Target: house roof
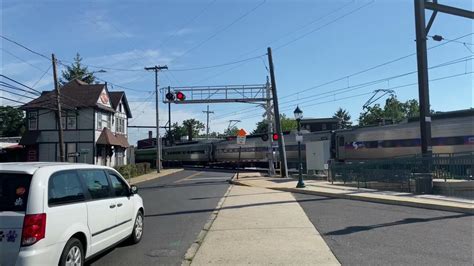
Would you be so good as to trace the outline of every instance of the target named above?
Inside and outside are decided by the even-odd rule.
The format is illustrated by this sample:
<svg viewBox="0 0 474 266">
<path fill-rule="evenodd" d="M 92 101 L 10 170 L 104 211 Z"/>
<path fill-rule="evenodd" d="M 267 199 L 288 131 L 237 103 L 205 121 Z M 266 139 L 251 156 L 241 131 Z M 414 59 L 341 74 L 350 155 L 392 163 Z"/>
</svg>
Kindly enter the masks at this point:
<svg viewBox="0 0 474 266">
<path fill-rule="evenodd" d="M 60 91 L 61 95 L 61 103 L 63 109 L 73 109 L 83 107 L 97 107 L 114 113 L 114 109 L 101 105 L 97 103 L 101 93 L 105 87 L 107 91 L 106 84 L 88 84 L 82 81 L 75 79 L 77 80 L 73 80 L 61 87 Z M 41 96 L 27 103 L 20 108 L 25 109 L 34 109 L 38 108 L 55 109 L 56 105 L 55 91 L 43 91 Z"/>
<path fill-rule="evenodd" d="M 309 123 L 326 122 L 338 122 L 341 120 L 338 118 L 303 118 L 301 121 L 301 123 Z"/>
<path fill-rule="evenodd" d="M 126 96 L 124 91 L 116 91 L 112 92 L 109 92 L 111 104 L 115 111 L 117 111 L 118 104 L 119 104 L 122 99 L 122 101 L 123 105 L 128 118 L 132 118 L 131 110 L 130 110 Z"/>
<path fill-rule="evenodd" d="M 127 148 L 131 145 L 129 145 L 127 140 L 124 136 L 120 135 L 114 135 L 108 128 L 104 127 L 99 137 L 96 142 L 98 144 L 106 145 L 119 146 L 126 148 Z"/>
</svg>

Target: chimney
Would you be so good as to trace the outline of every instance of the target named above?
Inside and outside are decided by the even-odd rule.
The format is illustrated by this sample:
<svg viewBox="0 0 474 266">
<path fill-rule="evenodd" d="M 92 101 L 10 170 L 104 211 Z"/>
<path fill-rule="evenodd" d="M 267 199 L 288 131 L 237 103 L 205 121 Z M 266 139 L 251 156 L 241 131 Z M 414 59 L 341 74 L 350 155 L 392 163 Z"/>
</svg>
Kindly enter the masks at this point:
<svg viewBox="0 0 474 266">
<path fill-rule="evenodd" d="M 152 132 L 153 131 L 148 131 L 148 139 L 152 139 L 152 134 L 153 136 Z"/>
</svg>

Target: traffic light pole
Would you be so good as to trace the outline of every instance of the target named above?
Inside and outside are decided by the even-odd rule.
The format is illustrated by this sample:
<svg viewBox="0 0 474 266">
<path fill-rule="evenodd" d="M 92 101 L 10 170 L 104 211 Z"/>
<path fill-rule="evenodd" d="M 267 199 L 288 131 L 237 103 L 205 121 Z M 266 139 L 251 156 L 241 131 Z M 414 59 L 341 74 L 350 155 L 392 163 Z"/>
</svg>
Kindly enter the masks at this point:
<svg viewBox="0 0 474 266">
<path fill-rule="evenodd" d="M 145 70 L 153 70 L 155 73 L 155 85 L 156 101 L 155 105 L 156 111 L 156 167 L 157 173 L 161 173 L 161 144 L 159 130 L 159 106 L 158 102 L 159 102 L 158 81 L 158 71 L 166 69 L 169 69 L 166 65 L 164 66 L 145 67 Z"/>
<path fill-rule="evenodd" d="M 278 140 L 280 160 L 280 169 L 281 177 L 288 177 L 287 161 L 284 141 L 282 132 L 279 109 L 277 91 L 275 78 L 274 71 L 274 67 L 272 57 L 272 52 L 270 47 L 267 47 L 267 53 L 269 62 L 269 66 L 271 81 L 272 97 L 274 110 L 275 124 L 276 129 L 278 136 Z"/>
</svg>

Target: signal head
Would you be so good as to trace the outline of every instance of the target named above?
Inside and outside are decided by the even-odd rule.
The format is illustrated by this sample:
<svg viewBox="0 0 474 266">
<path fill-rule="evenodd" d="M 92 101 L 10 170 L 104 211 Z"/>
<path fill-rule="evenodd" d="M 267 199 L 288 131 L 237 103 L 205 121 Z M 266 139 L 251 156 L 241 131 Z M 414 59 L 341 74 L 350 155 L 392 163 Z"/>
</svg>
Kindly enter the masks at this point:
<svg viewBox="0 0 474 266">
<path fill-rule="evenodd" d="M 168 92 L 165 97 L 167 97 L 165 98 L 169 101 L 174 101 L 175 97 L 173 93 L 169 92 Z"/>
<path fill-rule="evenodd" d="M 279 136 L 278 133 L 273 133 L 272 137 L 273 141 L 278 141 L 279 140 Z"/>
<path fill-rule="evenodd" d="M 176 93 L 176 96 L 177 100 L 182 101 L 186 99 L 186 98 L 185 94 L 179 91 Z"/>
</svg>

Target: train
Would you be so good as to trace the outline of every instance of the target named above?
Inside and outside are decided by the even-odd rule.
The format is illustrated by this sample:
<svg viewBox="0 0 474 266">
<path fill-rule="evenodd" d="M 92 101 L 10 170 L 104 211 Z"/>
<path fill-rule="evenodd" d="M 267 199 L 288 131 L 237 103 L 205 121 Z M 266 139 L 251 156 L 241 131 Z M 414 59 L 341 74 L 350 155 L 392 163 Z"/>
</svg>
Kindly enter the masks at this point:
<svg viewBox="0 0 474 266">
<path fill-rule="evenodd" d="M 342 162 L 367 160 L 416 155 L 421 152 L 421 145 L 418 118 L 413 118 L 401 123 L 381 126 L 355 127 L 347 129 L 341 129 L 315 132 L 301 131 L 303 138 L 301 145 L 303 163 L 306 162 L 306 156 L 318 156 L 323 157 L 324 161 L 331 160 Z M 238 163 L 244 167 L 268 167 L 269 155 L 278 161 L 278 143 L 269 144 L 269 139 L 260 134 L 247 136 L 245 145 L 238 146 L 234 137 L 218 140 L 208 140 L 185 142 L 162 147 L 162 161 L 164 166 L 187 165 L 211 165 L 234 166 Z M 474 153 L 474 109 L 463 110 L 441 113 L 432 115 L 432 152 L 439 154 L 449 154 Z M 296 140 L 296 131 L 283 133 L 288 164 L 289 168 L 296 168 L 298 163 L 298 144 Z M 135 158 L 136 162 L 155 162 L 156 148 L 137 148 Z M 316 151 L 312 147 L 317 147 Z"/>
</svg>

